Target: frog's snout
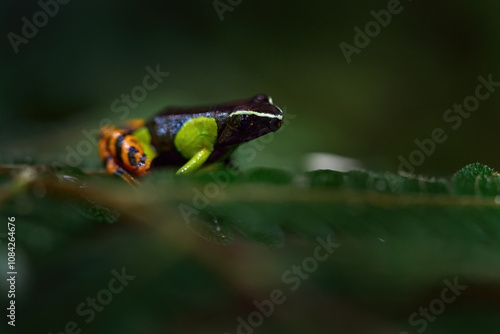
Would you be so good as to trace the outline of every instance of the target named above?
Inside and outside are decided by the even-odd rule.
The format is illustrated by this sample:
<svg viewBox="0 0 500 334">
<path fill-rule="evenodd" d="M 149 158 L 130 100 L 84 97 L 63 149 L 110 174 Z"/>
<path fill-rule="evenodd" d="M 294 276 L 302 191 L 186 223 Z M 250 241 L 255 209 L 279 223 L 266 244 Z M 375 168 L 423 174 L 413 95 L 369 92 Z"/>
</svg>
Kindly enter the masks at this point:
<svg viewBox="0 0 500 334">
<path fill-rule="evenodd" d="M 283 123 L 283 119 L 282 119 L 275 118 L 271 120 L 269 127 L 272 132 L 279 130 Z"/>
</svg>

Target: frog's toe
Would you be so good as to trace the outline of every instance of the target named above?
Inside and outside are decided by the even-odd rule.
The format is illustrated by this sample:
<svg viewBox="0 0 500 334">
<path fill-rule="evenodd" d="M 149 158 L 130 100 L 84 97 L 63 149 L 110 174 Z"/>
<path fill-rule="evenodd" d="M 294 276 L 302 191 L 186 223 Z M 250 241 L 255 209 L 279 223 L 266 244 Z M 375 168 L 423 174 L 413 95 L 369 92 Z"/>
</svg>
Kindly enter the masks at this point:
<svg viewBox="0 0 500 334">
<path fill-rule="evenodd" d="M 113 172 L 113 174 L 119 177 L 125 181 L 132 186 L 138 185 L 140 184 L 132 175 L 122 168 L 119 168 L 119 169 Z"/>
</svg>

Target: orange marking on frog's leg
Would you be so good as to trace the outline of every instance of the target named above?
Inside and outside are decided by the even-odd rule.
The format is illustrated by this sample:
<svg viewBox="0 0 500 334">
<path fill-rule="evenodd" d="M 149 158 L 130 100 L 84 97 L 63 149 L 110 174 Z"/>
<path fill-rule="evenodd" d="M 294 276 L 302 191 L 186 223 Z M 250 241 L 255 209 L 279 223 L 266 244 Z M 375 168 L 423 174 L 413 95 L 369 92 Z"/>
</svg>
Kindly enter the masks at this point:
<svg viewBox="0 0 500 334">
<path fill-rule="evenodd" d="M 100 157 L 103 163 L 106 163 L 106 159 L 109 154 L 114 158 L 116 158 L 116 153 L 114 143 L 115 145 L 116 138 L 125 131 L 118 129 L 113 126 L 107 126 L 100 129 L 101 133 L 101 137 L 99 143 L 99 149 Z"/>
<path fill-rule="evenodd" d="M 136 175 L 141 176 L 147 174 L 151 165 L 151 159 L 148 159 L 144 153 L 142 146 L 139 142 L 133 135 L 129 134 L 124 134 L 116 138 L 115 146 L 116 154 L 117 159 L 120 165 L 128 171 Z"/>
<path fill-rule="evenodd" d="M 101 133 L 100 138 L 98 144 L 98 150 L 100 158 L 108 173 L 108 174 L 113 172 L 113 168 L 111 163 L 112 163 L 114 158 L 108 148 L 108 143 L 111 137 L 113 128 L 109 126 L 108 127 L 104 127 L 100 129 Z"/>
<path fill-rule="evenodd" d="M 101 128 L 101 137 L 98 146 L 100 157 L 105 167 L 108 174 L 119 176 L 130 184 L 135 184 L 139 183 L 129 173 L 140 176 L 147 174 L 151 165 L 151 159 L 147 158 L 139 141 L 125 129 L 121 129 L 111 126 Z"/>
<path fill-rule="evenodd" d="M 105 168 L 107 172 L 109 175 L 113 175 L 115 172 L 121 168 L 116 162 L 114 158 L 110 155 L 106 158 L 105 163 Z"/>
<path fill-rule="evenodd" d="M 111 155 L 110 154 L 106 146 L 106 139 L 103 137 L 102 136 L 99 140 L 98 147 L 99 156 L 101 161 L 104 163 L 107 157 Z"/>
<path fill-rule="evenodd" d="M 118 141 L 120 137 L 124 136 L 127 132 L 127 131 L 123 129 L 113 128 L 112 130 L 107 133 L 107 139 L 106 143 L 107 149 L 113 157 L 119 161 L 119 159 L 120 159 L 118 154 L 119 150 L 117 150 L 117 141 Z"/>
<path fill-rule="evenodd" d="M 145 124 L 145 119 L 127 119 L 125 122 L 124 128 L 130 131 L 133 131 L 138 129 L 144 126 Z"/>
<path fill-rule="evenodd" d="M 127 149 L 128 152 L 127 156 L 129 163 L 134 169 L 134 173 L 140 176 L 146 175 L 148 173 L 151 166 L 151 159 L 147 158 L 141 145 L 134 136 L 129 136 L 133 139 L 129 141 Z"/>
<path fill-rule="evenodd" d="M 109 175 L 114 175 L 118 176 L 131 185 L 135 185 L 140 183 L 128 173 L 125 169 L 118 165 L 111 155 L 110 154 L 106 160 L 106 170 Z"/>
</svg>

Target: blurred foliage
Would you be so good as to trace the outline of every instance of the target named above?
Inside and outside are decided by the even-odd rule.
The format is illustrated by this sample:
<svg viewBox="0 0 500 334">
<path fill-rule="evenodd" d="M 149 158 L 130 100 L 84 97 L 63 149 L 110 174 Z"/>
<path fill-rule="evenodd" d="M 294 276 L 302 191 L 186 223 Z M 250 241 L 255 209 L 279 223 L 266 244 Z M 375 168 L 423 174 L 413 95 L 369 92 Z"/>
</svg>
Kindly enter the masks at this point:
<svg viewBox="0 0 500 334">
<path fill-rule="evenodd" d="M 387 8 L 388 1 L 243 1 L 220 20 L 211 1 L 88 1 L 70 1 L 15 54 L 6 36 L 0 47 L 0 130 L 0 209 L 3 217 L 16 216 L 18 327 L 14 329 L 0 321 L 0 333 L 62 333 L 67 323 L 74 320 L 83 333 L 237 333 L 238 317 L 246 320 L 256 309 L 254 302 L 269 299 L 272 289 L 284 290 L 286 298 L 254 333 L 383 333 L 418 332 L 407 318 L 440 296 L 446 279 L 468 285 L 466 290 L 430 323 L 424 333 L 497 332 L 500 291 L 499 278 L 498 175 L 483 165 L 471 165 L 457 173 L 459 167 L 478 160 L 498 170 L 500 158 L 491 145 L 500 141 L 499 118 L 500 97 L 495 92 L 454 131 L 442 118 L 445 111 L 474 93 L 480 75 L 500 82 L 498 1 L 400 1 L 404 9 L 348 64 L 339 47 L 340 42 L 353 43 L 356 25 L 362 29 L 373 18 L 370 12 Z M 210 105 L 267 92 L 286 113 L 287 125 L 270 140 L 245 144 L 236 155 L 243 172 L 230 175 L 226 185 L 218 189 L 210 171 L 179 179 L 169 170 L 154 172 L 135 190 L 115 179 L 86 172 L 100 167 L 94 142 L 97 130 L 105 119 L 120 125 L 125 112 L 113 110 L 112 103 L 142 83 L 148 67 L 158 66 L 170 75 L 125 115 L 130 118 L 149 117 L 168 105 Z M 122 269 L 137 277 L 88 323 L 76 311 L 78 305 L 107 288 L 113 271 Z M 341 246 L 292 292 L 281 276 L 313 255 L 319 237 L 325 239 L 330 235 Z M 372 172 L 304 171 L 304 162 L 310 152 L 334 153 L 358 159 Z M 4 0 L 0 5 L 0 24 L 4 33 L 21 33 L 23 16 L 29 20 L 41 7 L 36 0 Z M 442 128 L 448 137 L 414 169 L 416 175 L 433 175 L 437 178 L 396 175 L 401 156 L 407 159 L 418 148 L 414 140 L 429 138 L 435 128 Z M 0 230 L 0 290 L 6 292 L 6 235 L 6 230 Z M 204 201 L 205 191 L 218 193 Z M 8 301 L 2 291 L 1 304 Z"/>
<path fill-rule="evenodd" d="M 132 332 L 143 324 L 151 332 L 171 331 L 192 332 L 236 332 L 238 316 L 245 319 L 254 310 L 253 301 L 269 300 L 271 291 L 279 288 L 291 302 L 276 306 L 276 311 L 258 331 L 266 333 L 286 332 L 321 331 L 329 324 L 337 323 L 347 331 L 379 332 L 421 328 L 409 326 L 407 318 L 421 306 L 439 297 L 445 280 L 466 285 L 466 289 L 435 323 L 429 323 L 434 332 L 451 327 L 458 317 L 474 323 L 481 317 L 485 328 L 491 328 L 500 290 L 498 259 L 500 234 L 498 200 L 500 196 L 500 175 L 487 166 L 476 163 L 466 166 L 450 179 L 436 179 L 359 171 L 343 173 L 325 170 L 296 174 L 274 169 L 255 169 L 239 174 L 232 170 L 207 170 L 188 177 L 177 177 L 172 170 L 160 170 L 143 179 L 143 184 L 134 189 L 120 179 L 86 174 L 75 168 L 52 169 L 33 167 L 7 169 L 3 185 L 4 197 L 2 210 L 16 216 L 20 271 L 31 275 L 21 274 L 19 322 L 21 328 L 43 328 L 47 331 L 63 328 L 68 321 L 76 321 L 81 328 L 98 334 L 113 330 Z M 119 272 L 122 268 L 135 277 L 121 293 L 114 296 L 121 303 L 111 303 L 87 325 L 88 315 L 79 314 L 76 307 L 106 288 L 114 269 Z M 304 266 L 321 240 L 335 242 L 335 252 L 302 279 L 297 290 L 292 290 L 294 274 L 286 274 L 294 264 Z M 317 306 L 318 313 L 299 307 L 297 303 Z M 359 324 L 344 323 L 344 314 Z M 22 322 L 22 314 L 27 314 L 33 322 Z M 461 332 L 469 332 L 476 327 L 465 326 Z M 51 312 L 38 312 L 42 305 Z M 184 323 L 193 317 L 197 322 Z"/>
</svg>

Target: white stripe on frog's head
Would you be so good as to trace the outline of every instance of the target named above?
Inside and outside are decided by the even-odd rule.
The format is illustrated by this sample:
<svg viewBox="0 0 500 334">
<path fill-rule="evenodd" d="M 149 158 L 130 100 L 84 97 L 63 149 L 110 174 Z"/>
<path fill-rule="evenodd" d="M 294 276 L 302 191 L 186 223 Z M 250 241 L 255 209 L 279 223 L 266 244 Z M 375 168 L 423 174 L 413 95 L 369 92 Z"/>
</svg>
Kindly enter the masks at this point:
<svg viewBox="0 0 500 334">
<path fill-rule="evenodd" d="M 229 116 L 230 117 L 234 116 L 235 115 L 252 115 L 260 117 L 276 118 L 280 120 L 281 120 L 283 119 L 283 115 L 279 115 L 275 114 L 267 113 L 260 112 L 247 110 L 239 110 L 241 111 L 236 111 L 231 113 Z"/>
</svg>

